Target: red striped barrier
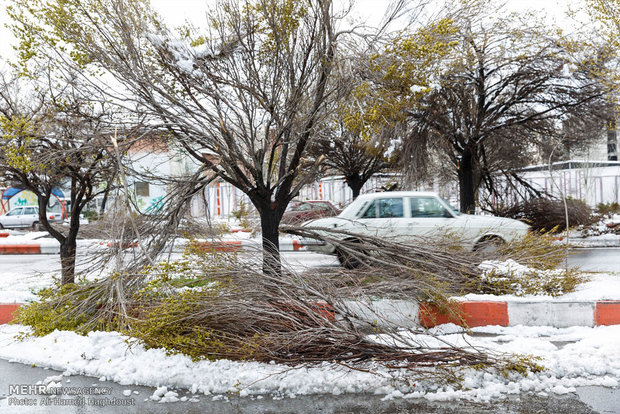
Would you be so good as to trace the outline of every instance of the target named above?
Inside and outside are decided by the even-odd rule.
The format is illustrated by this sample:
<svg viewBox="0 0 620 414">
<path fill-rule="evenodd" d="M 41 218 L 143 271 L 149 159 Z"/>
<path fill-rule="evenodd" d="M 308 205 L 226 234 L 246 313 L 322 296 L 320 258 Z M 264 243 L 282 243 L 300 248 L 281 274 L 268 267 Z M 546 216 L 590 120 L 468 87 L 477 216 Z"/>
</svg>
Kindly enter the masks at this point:
<svg viewBox="0 0 620 414">
<path fill-rule="evenodd" d="M 192 246 L 202 251 L 234 252 L 242 250 L 242 241 L 211 241 L 201 242 L 193 241 Z"/>
<path fill-rule="evenodd" d="M 19 303 L 13 303 L 11 304 L 0 304 L 0 324 L 3 324 L 8 323 L 13 320 L 13 313 L 22 305 Z"/>
<path fill-rule="evenodd" d="M 1 245 L 0 243 L 0 254 L 41 254 L 41 245 L 37 244 L 29 244 Z"/>
<path fill-rule="evenodd" d="M 421 325 L 427 328 L 447 323 L 452 323 L 463 326 L 473 327 L 490 325 L 509 326 L 509 320 L 506 302 L 454 302 L 449 305 L 449 309 L 441 309 L 432 303 L 421 304 L 419 311 L 419 321 Z"/>
<path fill-rule="evenodd" d="M 594 320 L 595 325 L 616 325 L 620 324 L 620 301 L 604 301 L 600 302 L 597 302 L 595 307 Z"/>
</svg>

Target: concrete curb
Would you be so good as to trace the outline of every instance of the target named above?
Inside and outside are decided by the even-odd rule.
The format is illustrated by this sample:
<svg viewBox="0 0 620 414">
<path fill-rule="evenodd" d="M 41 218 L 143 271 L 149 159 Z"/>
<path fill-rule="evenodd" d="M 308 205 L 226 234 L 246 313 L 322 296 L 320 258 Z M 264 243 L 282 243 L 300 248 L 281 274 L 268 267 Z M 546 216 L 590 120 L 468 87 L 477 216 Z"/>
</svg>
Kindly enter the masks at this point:
<svg viewBox="0 0 620 414">
<path fill-rule="evenodd" d="M 461 325 L 459 315 L 468 327 L 472 327 L 489 325 L 512 326 L 549 326 L 560 328 L 575 326 L 584 326 L 589 327 L 620 324 L 620 301 L 604 300 L 606 301 L 549 301 L 545 302 L 535 301 L 529 302 L 523 301 L 501 302 L 456 302 L 451 310 L 455 317 L 432 307 L 423 309 L 419 316 L 420 324 L 428 327 L 450 322 Z"/>
<path fill-rule="evenodd" d="M 0 244 L 0 255 L 9 255 L 14 254 L 18 255 L 31 254 L 57 254 L 60 252 L 60 248 L 59 244 L 49 244 L 31 243 L 25 244 Z"/>
<path fill-rule="evenodd" d="M 545 302 L 535 301 L 470 301 L 452 302 L 447 308 L 441 309 L 436 304 L 424 303 L 420 304 L 412 302 L 392 300 L 380 300 L 369 303 L 353 302 L 348 306 L 350 313 L 356 315 L 359 321 L 370 322 L 383 327 L 394 327 L 413 328 L 422 326 L 428 328 L 447 323 L 470 327 L 493 325 L 506 326 L 549 326 L 560 328 L 575 326 L 595 327 L 593 326 L 620 325 L 620 301 L 607 300 L 603 301 L 549 301 Z"/>
<path fill-rule="evenodd" d="M 261 241 L 253 240 L 222 240 L 220 241 L 197 241 L 193 242 L 194 246 L 206 251 L 235 252 L 246 250 L 253 250 L 262 249 Z M 280 240 L 279 247 L 280 252 L 305 251 L 307 250 L 306 245 L 297 240 L 287 240 Z M 172 249 L 173 252 L 182 252 L 185 247 L 185 244 L 175 244 Z"/>
<path fill-rule="evenodd" d="M 454 302 L 449 305 L 449 309 L 440 309 L 435 304 L 385 299 L 371 302 L 350 301 L 345 303 L 348 312 L 356 317 L 358 323 L 368 323 L 383 327 L 417 328 L 421 326 L 428 328 L 447 323 L 452 323 L 463 326 L 474 327 L 491 325 L 508 326 L 549 326 L 560 328 L 575 326 L 593 327 L 597 326 L 620 325 L 620 301 L 614 301 L 530 302 L 507 302 L 473 301 Z M 0 304 L 0 324 L 7 323 L 13 319 L 13 312 L 20 307 L 20 303 Z M 339 317 L 323 305 L 318 311 L 330 319 Z"/>
<path fill-rule="evenodd" d="M 5 244 L 0 243 L 0 255 L 17 254 L 21 255 L 28 254 L 59 254 L 60 249 L 58 243 L 37 243 Z M 253 250 L 260 249 L 261 245 L 258 241 L 252 240 L 228 240 L 226 241 L 206 241 L 194 242 L 194 245 L 206 251 L 231 252 L 236 252 L 246 250 Z M 297 240 L 285 240 L 280 243 L 280 252 L 302 251 L 306 251 L 306 246 Z M 118 247 L 118 243 L 104 242 L 100 242 L 96 247 L 102 247 L 107 248 L 114 247 Z M 185 244 L 175 244 L 171 250 L 177 254 L 183 251 Z M 126 243 L 121 247 L 124 249 L 137 247 L 137 243 Z"/>
<path fill-rule="evenodd" d="M 4 324 L 9 322 L 13 320 L 13 313 L 23 304 L 17 303 L 10 303 L 8 304 L 0 304 L 0 324 Z"/>
</svg>

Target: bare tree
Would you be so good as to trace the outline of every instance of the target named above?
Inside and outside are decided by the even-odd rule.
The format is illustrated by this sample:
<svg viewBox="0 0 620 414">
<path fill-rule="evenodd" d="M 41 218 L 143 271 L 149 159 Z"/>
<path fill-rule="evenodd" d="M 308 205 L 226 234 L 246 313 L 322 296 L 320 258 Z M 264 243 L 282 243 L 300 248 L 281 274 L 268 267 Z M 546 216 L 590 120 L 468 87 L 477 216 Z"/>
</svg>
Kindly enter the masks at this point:
<svg viewBox="0 0 620 414">
<path fill-rule="evenodd" d="M 396 165 L 396 156 L 388 151 L 391 145 L 389 139 L 364 139 L 359 132 L 349 131 L 346 126 L 339 122 L 334 129 L 330 130 L 330 134 L 317 140 L 313 150 L 317 157 L 324 156 L 323 166 L 325 173 L 334 173 L 343 175 L 346 184 L 351 188 L 354 199 L 358 196 L 365 183 L 375 174 Z"/>
<path fill-rule="evenodd" d="M 187 152 L 204 164 L 218 177 L 232 184 L 247 194 L 260 215 L 265 259 L 264 270 L 275 271 L 279 268 L 278 225 L 288 203 L 315 174 L 317 162 L 306 157 L 307 150 L 330 107 L 334 93 L 331 78 L 343 33 L 338 31 L 338 22 L 346 13 L 346 9 L 339 12 L 330 0 L 314 0 L 301 3 L 292 1 L 260 0 L 241 4 L 235 1 L 221 1 L 206 17 L 207 31 L 203 33 L 191 28 L 181 35 L 174 36 L 150 9 L 146 2 L 119 0 L 94 1 L 30 2 L 16 0 L 12 13 L 23 50 L 35 44 L 50 47 L 49 38 L 67 45 L 68 55 L 59 48 L 50 48 L 60 69 L 74 71 L 81 67 L 105 70 L 130 93 L 118 92 L 125 104 L 155 118 Z M 90 81 L 109 97 L 110 82 L 104 87 L 91 77 Z M 43 27 L 53 28 L 55 36 L 48 36 Z M 204 154 L 215 154 L 216 162 Z"/>
<path fill-rule="evenodd" d="M 51 88 L 36 90 L 25 81 L 10 80 L 3 76 L 0 86 L 0 132 L 2 136 L 2 145 L 0 149 L 0 169 L 8 182 L 33 192 L 38 198 L 39 222 L 60 244 L 60 251 L 62 274 L 62 285 L 75 282 L 76 241 L 80 226 L 80 214 L 88 202 L 106 190 L 109 177 L 115 169 L 113 159 L 109 158 L 108 113 L 104 110 L 96 110 L 75 96 L 71 85 L 66 85 L 61 91 L 55 91 Z M 71 212 L 68 231 L 52 226 L 48 220 L 47 207 L 52 196 L 52 189 L 66 183 L 69 187 Z M 34 92 L 27 96 L 28 89 Z"/>
<path fill-rule="evenodd" d="M 506 17 L 491 17 L 482 13 L 477 21 L 470 17 L 456 21 L 458 46 L 437 87 L 424 97 L 423 104 L 410 112 L 409 119 L 412 124 L 412 133 L 405 147 L 405 152 L 417 151 L 421 148 L 437 151 L 449 160 L 458 178 L 462 212 L 474 212 L 477 190 L 483 182 L 492 187 L 492 173 L 499 171 L 511 171 L 513 167 L 525 165 L 551 141 L 561 138 L 561 121 L 574 111 L 590 113 L 604 105 L 607 90 L 597 77 L 593 67 L 600 63 L 593 59 L 577 61 L 562 42 L 547 30 L 513 15 Z"/>
</svg>

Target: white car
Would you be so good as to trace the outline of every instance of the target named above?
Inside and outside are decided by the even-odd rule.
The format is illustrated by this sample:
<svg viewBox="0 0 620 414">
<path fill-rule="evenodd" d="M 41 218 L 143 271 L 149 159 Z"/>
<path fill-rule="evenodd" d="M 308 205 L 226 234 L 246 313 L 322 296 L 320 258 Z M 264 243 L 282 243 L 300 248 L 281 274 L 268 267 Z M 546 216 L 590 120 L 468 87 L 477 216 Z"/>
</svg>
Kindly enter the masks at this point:
<svg viewBox="0 0 620 414">
<path fill-rule="evenodd" d="M 432 192 L 381 192 L 361 195 L 336 217 L 323 218 L 305 223 L 306 227 L 335 229 L 346 232 L 383 238 L 401 242 L 414 242 L 428 237 L 435 238 L 449 234 L 458 236 L 463 247 L 474 250 L 488 242 L 498 243 L 509 242 L 528 233 L 529 225 L 516 220 L 492 216 L 478 216 L 459 213 L 436 193 Z M 346 265 L 347 260 L 343 252 L 338 252 L 331 243 L 307 243 L 308 250 L 329 254 L 337 254 L 340 262 Z M 329 235 L 344 240 L 356 240 L 350 235 L 334 233 Z"/>
<path fill-rule="evenodd" d="M 20 228 L 31 227 L 36 229 L 39 223 L 39 208 L 36 206 L 25 206 L 23 207 L 17 207 L 12 209 L 0 217 L 0 228 Z M 58 212 L 48 212 L 48 222 L 57 222 L 62 221 L 62 213 Z"/>
</svg>

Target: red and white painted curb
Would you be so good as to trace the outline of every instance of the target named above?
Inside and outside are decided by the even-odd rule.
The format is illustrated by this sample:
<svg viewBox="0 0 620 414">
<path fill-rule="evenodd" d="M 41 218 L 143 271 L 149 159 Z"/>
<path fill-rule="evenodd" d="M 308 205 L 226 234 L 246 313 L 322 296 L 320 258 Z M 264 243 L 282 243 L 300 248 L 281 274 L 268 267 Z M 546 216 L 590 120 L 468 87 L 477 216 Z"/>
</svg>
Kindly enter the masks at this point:
<svg viewBox="0 0 620 414">
<path fill-rule="evenodd" d="M 42 242 L 36 242 L 32 241 L 21 243 L 4 243 L 0 242 L 0 255 L 5 254 L 59 254 L 59 244 L 52 240 Z M 196 246 L 206 251 L 231 252 L 239 252 L 245 250 L 249 251 L 262 248 L 260 242 L 256 240 L 218 240 L 214 241 L 197 241 L 191 242 Z M 306 245 L 297 240 L 282 240 L 280 243 L 280 251 L 306 251 Z M 97 246 L 110 247 L 118 247 L 119 243 L 109 242 L 99 242 Z M 178 252 L 182 252 L 186 244 L 174 245 L 173 251 Z M 134 242 L 130 243 L 125 243 L 122 245 L 123 249 L 137 247 L 137 243 Z M 88 247 L 93 249 L 93 246 Z"/>
<path fill-rule="evenodd" d="M 251 239 L 247 240 L 226 240 L 204 241 L 193 241 L 192 243 L 194 246 L 206 251 L 236 252 L 246 250 L 246 251 L 261 249 L 262 248 L 260 240 L 255 239 Z M 298 240 L 294 239 L 284 239 L 279 241 L 279 249 L 281 252 L 288 251 L 306 251 L 306 245 Z M 175 246 L 175 250 L 181 251 L 186 245 L 181 245 L 179 246 Z"/>
<path fill-rule="evenodd" d="M 428 328 L 447 323 L 471 327 L 492 325 L 507 326 L 549 326 L 560 328 L 575 326 L 585 326 L 589 327 L 620 324 L 620 300 L 569 302 L 554 301 L 538 302 L 515 301 L 511 302 L 473 301 L 452 302 L 450 312 L 441 311 L 437 306 L 427 303 L 419 304 L 415 302 L 400 300 L 380 300 L 369 302 L 352 301 L 344 303 L 348 310 L 360 321 L 382 326 L 409 328 L 424 327 Z M 18 303 L 0 304 L 0 324 L 7 323 L 13 319 L 13 313 L 22 305 Z M 339 318 L 324 305 L 319 311 L 331 318 Z"/>
<path fill-rule="evenodd" d="M 10 254 L 16 254 L 20 255 L 27 254 L 58 254 L 60 250 L 59 244 L 49 243 L 24 243 L 22 244 L 19 243 L 15 244 L 0 244 L 0 253 L 5 255 Z"/>
<path fill-rule="evenodd" d="M 17 233 L 17 238 L 12 232 L 0 232 L 0 255 L 5 254 L 58 254 L 60 250 L 60 245 L 56 240 L 43 237 L 48 234 L 44 232 Z"/>
<path fill-rule="evenodd" d="M 616 325 L 620 324 L 620 300 L 586 301 L 456 301 L 451 303 L 448 310 L 443 310 L 433 304 L 394 300 L 380 300 L 369 303 L 349 302 L 349 310 L 361 320 L 373 320 L 381 326 L 406 327 L 410 328 L 419 326 L 430 327 L 448 323 L 472 327 L 492 325 L 507 326 L 549 326 L 560 328 L 575 326 L 587 326 Z"/>
<path fill-rule="evenodd" d="M 19 303 L 10 303 L 6 304 L 0 304 L 0 324 L 4 324 L 9 322 L 13 320 L 13 316 L 14 312 L 22 305 Z"/>
</svg>

